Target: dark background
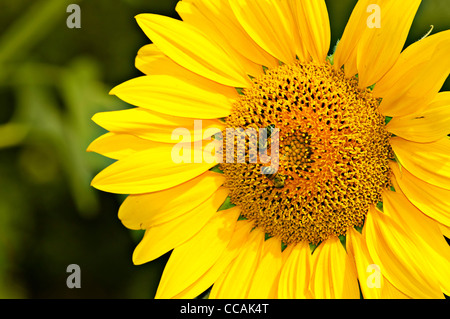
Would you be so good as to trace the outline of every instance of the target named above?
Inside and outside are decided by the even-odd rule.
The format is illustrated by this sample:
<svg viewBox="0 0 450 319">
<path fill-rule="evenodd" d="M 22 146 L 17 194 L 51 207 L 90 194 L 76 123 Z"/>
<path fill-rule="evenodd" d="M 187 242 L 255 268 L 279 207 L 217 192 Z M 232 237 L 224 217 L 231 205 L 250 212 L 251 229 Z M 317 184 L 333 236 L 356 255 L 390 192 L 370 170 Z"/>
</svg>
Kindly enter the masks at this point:
<svg viewBox="0 0 450 319">
<path fill-rule="evenodd" d="M 153 298 L 167 255 L 153 262 L 140 266 L 134 266 L 131 261 L 132 253 L 143 233 L 126 230 L 117 217 L 117 211 L 124 197 L 100 192 L 90 187 L 92 177 L 112 162 L 100 156 L 84 152 L 90 142 L 103 133 L 90 119 L 96 112 L 123 109 L 129 106 L 107 93 L 116 85 L 141 74 L 134 67 L 134 59 L 138 49 L 149 42 L 134 20 L 134 16 L 140 13 L 156 13 L 177 17 L 174 10 L 177 0 L 1 0 L 0 7 L 0 282 L 0 298 Z M 409 35 L 408 44 L 418 40 L 434 25 L 434 32 L 450 29 L 450 8 L 448 0 L 424 0 Z M 327 0 L 332 27 L 332 47 L 341 35 L 356 0 Z M 67 6 L 73 2 L 81 7 L 82 29 L 67 29 Z M 78 264 L 81 268 L 81 289 L 68 289 L 66 285 L 67 274 L 66 269 L 69 264 Z M 446 81 L 445 90 L 450 90 L 450 82 Z"/>
</svg>

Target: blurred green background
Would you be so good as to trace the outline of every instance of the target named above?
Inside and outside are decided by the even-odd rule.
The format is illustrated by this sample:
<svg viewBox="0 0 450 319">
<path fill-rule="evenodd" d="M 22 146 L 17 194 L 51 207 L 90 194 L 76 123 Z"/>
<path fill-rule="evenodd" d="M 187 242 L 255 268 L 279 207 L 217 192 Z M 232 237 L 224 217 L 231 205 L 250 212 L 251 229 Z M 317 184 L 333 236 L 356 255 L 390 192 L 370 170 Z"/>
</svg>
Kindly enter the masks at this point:
<svg viewBox="0 0 450 319">
<path fill-rule="evenodd" d="M 92 177 L 112 162 L 100 156 L 84 152 L 90 142 L 103 133 L 90 119 L 96 112 L 123 109 L 129 106 L 107 93 L 116 85 L 141 74 L 134 68 L 134 59 L 138 49 L 149 41 L 135 23 L 134 16 L 140 13 L 156 13 L 177 17 L 174 10 L 177 0 L 0 0 L 0 251 L 0 298 L 153 298 L 167 255 L 143 266 L 134 266 L 131 261 L 132 252 L 143 233 L 126 230 L 117 218 L 117 211 L 124 197 L 100 192 L 90 187 Z M 418 40 L 434 25 L 434 32 L 450 29 L 450 7 L 447 0 L 424 0 L 408 39 L 408 44 Z M 333 45 L 341 35 L 356 0 L 327 0 L 332 25 Z M 81 6 L 81 29 L 70 29 L 66 27 L 67 6 L 73 3 Z M 67 266 L 74 263 L 81 267 L 81 289 L 70 289 L 66 287 Z M 450 90 L 450 82 L 446 81 L 445 90 Z"/>
</svg>

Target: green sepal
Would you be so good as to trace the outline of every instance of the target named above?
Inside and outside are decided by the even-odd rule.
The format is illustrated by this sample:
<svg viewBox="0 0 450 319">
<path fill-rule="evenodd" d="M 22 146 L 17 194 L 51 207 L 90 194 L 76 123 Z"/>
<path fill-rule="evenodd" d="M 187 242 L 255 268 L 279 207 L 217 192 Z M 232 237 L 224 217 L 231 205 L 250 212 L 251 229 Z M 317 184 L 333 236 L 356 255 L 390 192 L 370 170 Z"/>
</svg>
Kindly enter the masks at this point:
<svg viewBox="0 0 450 319">
<path fill-rule="evenodd" d="M 385 119 L 385 125 L 387 125 L 392 119 L 392 117 L 386 116 Z"/>
<path fill-rule="evenodd" d="M 222 174 L 224 173 L 220 168 L 220 164 L 219 164 L 214 167 L 210 169 L 210 171 Z"/>
<path fill-rule="evenodd" d="M 383 202 L 379 201 L 381 202 L 379 202 L 376 204 L 376 208 L 377 208 L 381 211 L 383 212 L 384 211 L 383 206 Z"/>
<path fill-rule="evenodd" d="M 218 210 L 219 211 L 226 210 L 234 207 L 237 205 L 235 205 L 231 202 L 231 198 L 228 196 Z"/>
<path fill-rule="evenodd" d="M 336 43 L 335 47 L 334 45 L 333 53 L 327 56 L 326 60 L 332 65 L 334 65 L 334 58 L 337 48 L 338 45 L 340 41 L 339 39 Z"/>
<path fill-rule="evenodd" d="M 346 237 L 345 235 L 342 235 L 338 236 L 338 237 L 341 243 L 345 250 L 346 250 Z"/>
<path fill-rule="evenodd" d="M 362 234 L 363 226 L 354 226 L 355 230 L 357 231 L 361 234 Z"/>
<path fill-rule="evenodd" d="M 244 93 L 244 89 L 242 88 L 235 88 L 239 95 L 246 95 Z"/>
</svg>

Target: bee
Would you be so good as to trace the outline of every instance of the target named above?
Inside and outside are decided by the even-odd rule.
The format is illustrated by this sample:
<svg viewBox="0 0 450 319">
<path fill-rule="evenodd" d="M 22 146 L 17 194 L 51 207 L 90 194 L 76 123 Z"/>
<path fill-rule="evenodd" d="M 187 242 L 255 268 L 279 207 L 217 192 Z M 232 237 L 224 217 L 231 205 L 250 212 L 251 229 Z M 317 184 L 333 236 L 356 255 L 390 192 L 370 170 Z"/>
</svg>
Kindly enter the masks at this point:
<svg viewBox="0 0 450 319">
<path fill-rule="evenodd" d="M 270 166 L 265 166 L 261 168 L 262 175 L 263 173 L 267 179 L 271 181 L 275 188 L 279 189 L 284 188 L 286 176 L 278 173 L 276 169 Z"/>
<path fill-rule="evenodd" d="M 275 130 L 276 128 L 274 124 L 272 124 L 265 128 L 266 132 L 266 134 L 260 134 L 258 145 L 258 149 L 259 148 L 261 152 L 265 152 L 267 149 L 268 140 L 270 137 L 271 141 L 278 133 L 278 130 Z"/>
</svg>

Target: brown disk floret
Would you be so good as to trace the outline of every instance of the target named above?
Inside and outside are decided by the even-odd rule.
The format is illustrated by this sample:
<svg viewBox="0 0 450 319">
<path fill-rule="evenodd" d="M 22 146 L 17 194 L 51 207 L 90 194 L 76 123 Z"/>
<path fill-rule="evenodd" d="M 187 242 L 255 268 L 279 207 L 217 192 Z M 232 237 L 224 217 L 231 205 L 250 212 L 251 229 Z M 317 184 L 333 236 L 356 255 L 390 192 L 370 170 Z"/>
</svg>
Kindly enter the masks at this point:
<svg viewBox="0 0 450 319">
<path fill-rule="evenodd" d="M 332 236 L 345 235 L 348 228 L 362 225 L 369 206 L 380 202 L 382 191 L 390 186 L 390 176 L 389 161 L 392 157 L 392 151 L 388 142 L 390 135 L 385 129 L 385 121 L 378 111 L 379 100 L 373 97 L 370 90 L 359 90 L 357 78 L 346 79 L 342 71 L 336 71 L 330 64 L 296 63 L 267 71 L 265 75 L 255 80 L 252 87 L 243 91 L 240 99 L 235 103 L 232 114 L 225 120 L 229 128 L 246 130 L 250 128 L 257 130 L 274 127 L 279 129 L 279 151 L 271 158 L 278 158 L 278 172 L 271 174 L 261 174 L 261 167 L 269 165 L 249 160 L 248 152 L 256 143 L 246 135 L 247 162 L 243 163 L 225 163 L 220 166 L 227 178 L 226 185 L 230 190 L 231 202 L 242 207 L 242 216 L 253 221 L 256 227 L 260 227 L 270 236 L 277 236 L 286 244 L 304 241 L 316 244 Z M 270 151 L 270 139 L 264 147 L 259 140 L 256 146 L 260 148 L 265 147 Z"/>
</svg>

